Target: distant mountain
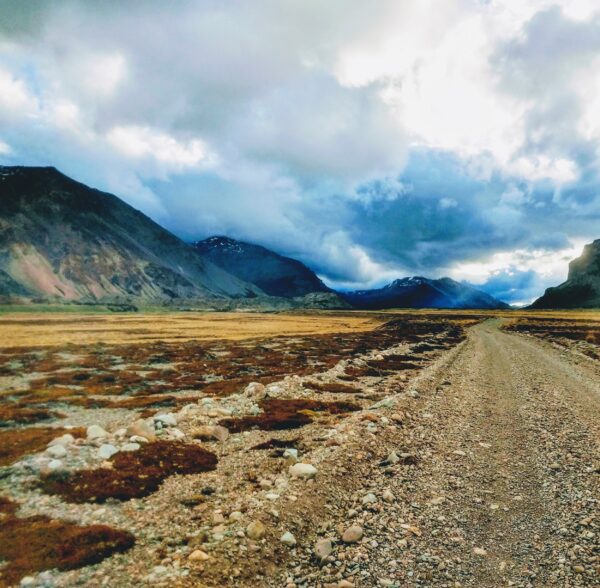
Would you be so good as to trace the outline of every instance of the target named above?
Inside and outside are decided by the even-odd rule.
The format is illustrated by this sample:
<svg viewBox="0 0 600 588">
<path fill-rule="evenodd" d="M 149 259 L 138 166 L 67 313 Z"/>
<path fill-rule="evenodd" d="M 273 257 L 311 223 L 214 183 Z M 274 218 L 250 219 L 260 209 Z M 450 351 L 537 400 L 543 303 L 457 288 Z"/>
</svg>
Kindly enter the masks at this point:
<svg viewBox="0 0 600 588">
<path fill-rule="evenodd" d="M 562 308 L 600 308 L 600 238 L 585 246 L 581 256 L 570 262 L 567 281 L 556 287 L 548 288 L 543 296 L 536 300 L 530 307 L 543 309 Z"/>
<path fill-rule="evenodd" d="M 344 299 L 353 306 L 360 309 L 411 308 L 483 309 L 496 309 L 509 308 L 509 305 L 483 292 L 465 284 L 457 282 L 449 278 L 431 279 L 420 277 L 411 277 L 396 280 L 384 287 L 377 289 L 348 292 L 343 294 Z"/>
<path fill-rule="evenodd" d="M 253 283 L 268 295 L 287 298 L 292 298 L 318 292 L 327 293 L 332 292 L 317 276 L 314 272 L 302 263 L 294 259 L 280 255 L 264 247 L 221 236 L 214 236 L 192 244 L 201 255 L 229 273 L 247 282 Z"/>
<path fill-rule="evenodd" d="M 65 176 L 52 167 L 0 167 L 0 294 L 4 297 L 29 297 L 68 301 L 131 301 L 158 303 L 187 299 L 225 299 L 264 296 L 260 288 L 228 273 L 202 257 L 190 246 L 115 196 L 92 189 Z"/>
</svg>

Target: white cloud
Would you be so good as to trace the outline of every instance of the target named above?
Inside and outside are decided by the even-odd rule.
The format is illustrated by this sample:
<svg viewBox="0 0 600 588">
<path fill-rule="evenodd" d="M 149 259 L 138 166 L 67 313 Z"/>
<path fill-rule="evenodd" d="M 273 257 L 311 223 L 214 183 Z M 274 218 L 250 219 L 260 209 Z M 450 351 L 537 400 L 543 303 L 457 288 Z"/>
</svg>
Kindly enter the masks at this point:
<svg viewBox="0 0 600 588">
<path fill-rule="evenodd" d="M 154 160 L 158 163 L 165 166 L 169 171 L 181 171 L 188 168 L 196 168 L 202 164 L 207 165 L 214 159 L 204 142 L 198 139 L 191 139 L 187 141 L 179 141 L 170 135 L 149 127 L 129 126 L 118 126 L 112 128 L 107 134 L 106 138 L 111 145 L 127 157 L 136 160 Z"/>
<path fill-rule="evenodd" d="M 0 155 L 8 155 L 12 153 L 12 150 L 9 144 L 1 140 L 0 141 Z"/>
</svg>

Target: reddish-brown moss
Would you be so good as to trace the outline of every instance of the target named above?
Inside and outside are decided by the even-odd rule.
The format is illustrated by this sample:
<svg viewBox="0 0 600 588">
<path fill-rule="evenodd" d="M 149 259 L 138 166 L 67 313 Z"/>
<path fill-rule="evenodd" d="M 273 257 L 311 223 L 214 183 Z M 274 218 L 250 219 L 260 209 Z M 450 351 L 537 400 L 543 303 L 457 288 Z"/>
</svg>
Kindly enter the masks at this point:
<svg viewBox="0 0 600 588">
<path fill-rule="evenodd" d="M 360 392 L 360 390 L 351 386 L 346 385 L 334 382 L 330 383 L 322 383 L 310 383 L 306 384 L 306 387 L 315 390 L 323 392 L 338 393 L 342 393 L 346 394 L 348 393 L 355 394 Z"/>
<path fill-rule="evenodd" d="M 16 518 L 12 509 L 0 526 L 0 558 L 8 563 L 0 571 L 0 586 L 11 586 L 17 584 L 22 577 L 49 569 L 69 570 L 97 563 L 115 553 L 124 552 L 135 544 L 135 537 L 130 533 L 103 525 L 96 525 L 85 527 L 40 516 L 25 518 Z"/>
<path fill-rule="evenodd" d="M 44 408 L 30 408 L 16 404 L 9 404 L 5 405 L 0 405 L 0 427 L 18 424 L 30 424 L 65 416 L 56 412 L 50 411 Z"/>
<path fill-rule="evenodd" d="M 288 399 L 270 398 L 260 402 L 264 412 L 256 416 L 222 419 L 219 423 L 233 432 L 240 432 L 253 429 L 268 430 L 282 430 L 299 428 L 308 424 L 312 421 L 311 413 L 324 412 L 331 414 L 341 414 L 361 409 L 358 405 L 348 402 L 325 402 L 308 399 Z"/>
<path fill-rule="evenodd" d="M 29 427 L 20 429 L 0 431 L 0 466 L 4 466 L 9 465 L 26 455 L 37 452 L 45 448 L 48 443 L 53 439 L 65 433 L 69 433 L 75 436 L 85 436 L 85 429 L 71 429 L 43 427 Z"/>
<path fill-rule="evenodd" d="M 146 496 L 156 491 L 163 480 L 174 474 L 194 474 L 215 469 L 218 457 L 199 446 L 180 442 L 158 441 L 143 446 L 138 451 L 117 453 L 111 460 L 113 467 L 90 470 L 81 470 L 69 475 L 59 473 L 46 475 L 41 480 L 41 486 L 45 492 L 59 495 L 69 502 L 103 502 L 110 498 L 124 500 Z"/>
</svg>

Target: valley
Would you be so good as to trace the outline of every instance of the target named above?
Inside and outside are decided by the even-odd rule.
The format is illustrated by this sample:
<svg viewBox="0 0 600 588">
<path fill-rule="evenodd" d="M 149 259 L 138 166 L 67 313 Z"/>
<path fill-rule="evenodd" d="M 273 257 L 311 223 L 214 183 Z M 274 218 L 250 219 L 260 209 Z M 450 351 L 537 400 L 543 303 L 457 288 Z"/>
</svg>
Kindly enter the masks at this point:
<svg viewBox="0 0 600 588">
<path fill-rule="evenodd" d="M 599 452 L 598 406 L 600 395 L 600 315 L 593 311 L 420 311 L 379 312 L 217 313 L 10 313 L 0 316 L 0 384 L 0 511 L 4 520 L 0 536 L 0 586 L 269 586 L 346 588 L 368 586 L 595 586 L 598 580 L 597 512 Z"/>
</svg>

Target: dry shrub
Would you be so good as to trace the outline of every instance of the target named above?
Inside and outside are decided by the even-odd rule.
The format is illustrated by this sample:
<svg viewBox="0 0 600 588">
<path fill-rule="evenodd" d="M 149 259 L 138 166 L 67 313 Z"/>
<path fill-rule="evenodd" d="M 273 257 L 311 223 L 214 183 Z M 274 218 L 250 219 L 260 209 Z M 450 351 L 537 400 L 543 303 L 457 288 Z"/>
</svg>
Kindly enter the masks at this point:
<svg viewBox="0 0 600 588">
<path fill-rule="evenodd" d="M 238 418 L 229 418 L 223 419 L 218 423 L 235 433 L 253 429 L 268 430 L 282 430 L 300 428 L 312 422 L 312 413 L 325 412 L 332 414 L 342 414 L 361 409 L 358 405 L 348 402 L 325 402 L 308 399 L 288 399 L 270 398 L 260 402 L 264 412 L 256 416 L 250 416 Z"/>
<path fill-rule="evenodd" d="M 0 569 L 0 586 L 11 586 L 17 584 L 24 576 L 50 569 L 69 570 L 97 563 L 114 553 L 124 552 L 134 545 L 135 539 L 131 533 L 103 525 L 81 526 L 71 523 L 50 519 L 44 516 L 35 516 L 27 518 L 18 518 L 14 516 L 16 505 L 7 499 L 0 497 L 0 511 L 6 515 L 0 527 L 0 558 L 8 563 Z"/>
<path fill-rule="evenodd" d="M 66 433 L 81 437 L 87 432 L 83 428 L 71 429 L 44 427 L 29 427 L 20 429 L 0 431 L 0 467 L 9 465 L 26 455 L 37 452 L 45 448 L 50 441 Z"/>
<path fill-rule="evenodd" d="M 117 453 L 111 460 L 113 467 L 88 470 L 80 470 L 72 474 L 55 473 L 44 476 L 41 480 L 41 486 L 45 492 L 59 495 L 69 502 L 104 502 L 110 498 L 122 501 L 146 496 L 156 491 L 162 482 L 168 477 L 175 474 L 192 474 L 216 469 L 217 457 L 199 446 L 180 442 L 158 441 L 143 446 L 138 451 Z"/>
</svg>

